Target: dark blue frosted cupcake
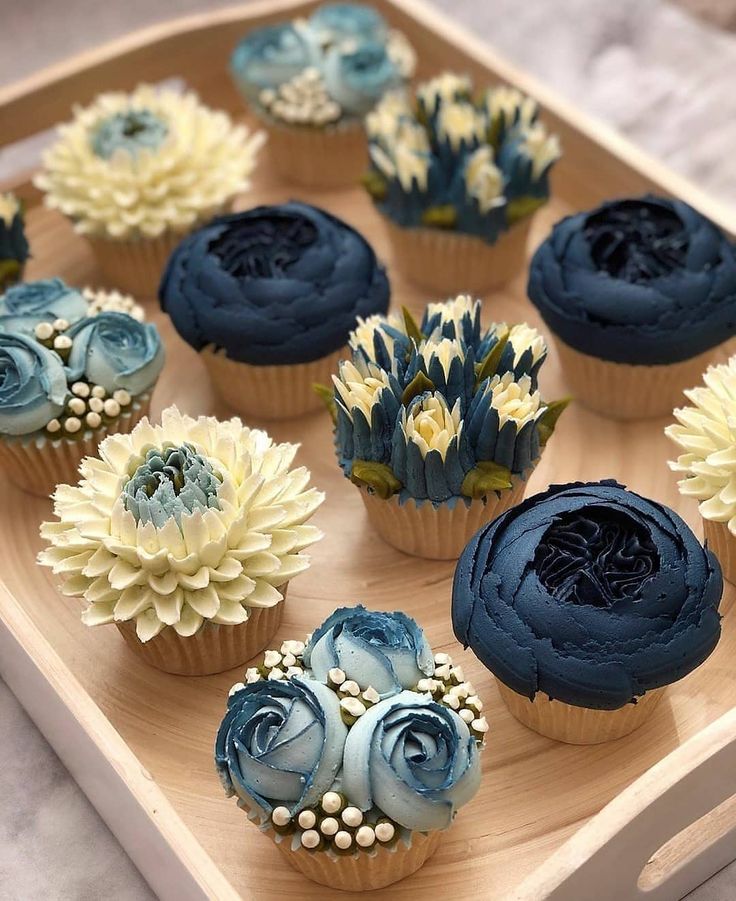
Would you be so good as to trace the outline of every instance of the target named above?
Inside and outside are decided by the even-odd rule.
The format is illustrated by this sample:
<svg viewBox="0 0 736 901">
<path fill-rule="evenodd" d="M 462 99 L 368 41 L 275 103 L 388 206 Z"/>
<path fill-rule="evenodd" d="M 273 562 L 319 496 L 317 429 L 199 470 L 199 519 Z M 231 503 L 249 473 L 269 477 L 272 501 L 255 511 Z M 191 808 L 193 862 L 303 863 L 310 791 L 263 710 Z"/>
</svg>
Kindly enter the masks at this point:
<svg viewBox="0 0 736 901">
<path fill-rule="evenodd" d="M 647 718 L 667 685 L 684 677 L 707 659 L 720 639 L 719 605 L 723 587 L 720 567 L 714 555 L 702 546 L 684 521 L 669 508 L 631 492 L 613 481 L 555 485 L 508 511 L 476 534 L 461 556 L 454 578 L 452 610 L 454 633 L 496 676 L 502 697 L 514 716 L 532 729 L 557 740 L 582 744 L 604 742 L 630 733 Z"/>
<path fill-rule="evenodd" d="M 682 201 L 648 196 L 611 201 L 594 210 L 563 219 L 536 252 L 530 268 L 529 296 L 556 337 L 559 354 L 569 384 L 577 399 L 589 408 L 617 419 L 642 419 L 665 415 L 681 402 L 682 390 L 697 382 L 707 366 L 725 355 L 736 332 L 736 249 L 717 226 Z"/>
<path fill-rule="evenodd" d="M 182 338 L 202 353 L 214 385 L 224 401 L 240 413 L 267 419 L 292 418 L 321 406 L 312 384 L 328 381 L 346 347 L 351 330 L 360 318 L 387 311 L 390 293 L 388 278 L 369 243 L 348 224 L 313 206 L 294 202 L 278 206 L 265 206 L 219 218 L 187 237 L 174 252 L 164 273 L 160 289 L 161 303 Z"/>
</svg>

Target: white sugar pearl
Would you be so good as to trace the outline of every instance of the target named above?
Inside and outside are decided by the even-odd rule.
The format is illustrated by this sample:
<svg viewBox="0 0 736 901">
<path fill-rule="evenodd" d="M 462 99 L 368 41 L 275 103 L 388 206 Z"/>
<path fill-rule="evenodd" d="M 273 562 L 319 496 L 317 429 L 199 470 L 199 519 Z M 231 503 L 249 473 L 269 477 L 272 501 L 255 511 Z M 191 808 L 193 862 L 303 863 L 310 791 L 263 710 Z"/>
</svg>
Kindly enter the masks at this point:
<svg viewBox="0 0 736 901">
<path fill-rule="evenodd" d="M 93 396 L 89 398 L 88 402 L 88 406 L 91 411 L 99 414 L 103 412 L 104 408 L 104 402 L 101 398 Z"/>
<path fill-rule="evenodd" d="M 471 728 L 475 731 L 480 733 L 484 733 L 489 730 L 489 726 L 485 716 L 476 719 L 471 722 Z"/>
<path fill-rule="evenodd" d="M 53 348 L 59 351 L 69 350 L 72 346 L 72 339 L 65 335 L 57 335 L 53 341 Z"/>
<path fill-rule="evenodd" d="M 479 697 L 474 695 L 468 697 L 466 701 L 466 705 L 473 708 L 479 712 L 483 709 L 483 703 Z"/>
<path fill-rule="evenodd" d="M 76 415 L 81 416 L 86 410 L 86 405 L 84 400 L 79 397 L 73 397 L 68 401 L 67 406 L 70 412 L 74 413 Z"/>
<path fill-rule="evenodd" d="M 328 671 L 328 677 L 329 681 L 336 685 L 342 685 L 346 678 L 346 676 L 343 670 L 339 668 L 333 668 Z"/>
<path fill-rule="evenodd" d="M 292 653 L 288 653 L 283 656 L 282 661 L 283 666 L 288 668 L 294 666 L 296 663 L 296 658 Z"/>
<path fill-rule="evenodd" d="M 105 398 L 107 393 L 105 388 L 100 385 L 94 385 L 91 389 L 91 395 L 96 398 Z"/>
<path fill-rule="evenodd" d="M 353 697 L 357 697 L 360 693 L 360 687 L 356 681 L 352 680 L 348 680 L 343 682 L 340 686 L 341 691 L 353 696 Z"/>
<path fill-rule="evenodd" d="M 52 419 L 47 423 L 46 428 L 47 431 L 53 434 L 59 432 L 61 429 L 61 422 L 57 419 Z"/>
<path fill-rule="evenodd" d="M 354 697 L 342 698 L 340 702 L 340 707 L 351 716 L 355 717 L 359 717 L 366 713 L 366 707 L 361 701 Z"/>
<path fill-rule="evenodd" d="M 339 828 L 339 823 L 337 819 L 333 817 L 327 817 L 320 823 L 320 829 L 323 834 L 327 836 L 334 836 L 337 832 Z"/>
<path fill-rule="evenodd" d="M 69 327 L 69 322 L 62 318 L 57 318 L 53 323 L 53 327 L 55 331 L 60 332 L 67 330 Z"/>
<path fill-rule="evenodd" d="M 448 680 L 450 677 L 450 673 L 451 669 L 449 664 L 444 664 L 436 667 L 434 675 L 435 677 L 444 681 Z"/>
<path fill-rule="evenodd" d="M 131 396 L 125 389 L 119 389 L 113 392 L 113 399 L 119 403 L 121 407 L 124 406 L 128 406 L 131 402 Z"/>
<path fill-rule="evenodd" d="M 298 823 L 300 827 L 306 830 L 313 829 L 317 819 L 314 811 L 306 809 L 300 812 L 298 818 Z"/>
<path fill-rule="evenodd" d="M 383 822 L 376 825 L 375 830 L 375 834 L 377 839 L 382 842 L 389 842 L 394 838 L 395 830 L 393 824 L 387 822 Z"/>
<path fill-rule="evenodd" d="M 233 684 L 229 690 L 228 694 L 230 697 L 245 687 L 244 682 L 240 682 Z"/>
<path fill-rule="evenodd" d="M 332 814 L 338 812 L 342 805 L 342 800 L 340 796 L 337 792 L 328 791 L 323 795 L 321 803 L 322 809 L 327 813 Z"/>
<path fill-rule="evenodd" d="M 94 429 L 99 428 L 102 423 L 102 419 L 99 413 L 95 412 L 89 412 L 86 416 L 86 423 L 90 428 Z"/>
<path fill-rule="evenodd" d="M 333 840 L 334 844 L 341 850 L 348 850 L 352 844 L 353 839 L 349 832 L 341 830 L 335 836 Z"/>
<path fill-rule="evenodd" d="M 81 398 L 85 398 L 89 397 L 90 393 L 90 386 L 83 382 L 76 382 L 71 386 L 71 390 L 73 394 Z"/>
<path fill-rule="evenodd" d="M 362 698 L 370 703 L 374 704 L 380 702 L 380 696 L 378 692 L 370 685 L 362 694 Z"/>
<path fill-rule="evenodd" d="M 120 412 L 120 406 L 116 400 L 109 398 L 104 401 L 104 411 L 106 416 L 113 418 L 119 416 Z"/>
<path fill-rule="evenodd" d="M 310 829 L 304 832 L 303 832 L 300 838 L 302 845 L 307 849 L 311 850 L 317 848 L 320 843 L 320 835 L 316 830 Z"/>
<path fill-rule="evenodd" d="M 67 432 L 72 433 L 78 432 L 81 428 L 81 421 L 76 417 L 68 417 L 64 422 L 64 428 Z"/>
<path fill-rule="evenodd" d="M 261 679 L 261 675 L 258 669 L 254 667 L 251 667 L 246 669 L 245 677 L 248 684 L 250 684 L 258 681 Z"/>
<path fill-rule="evenodd" d="M 456 666 L 452 669 L 451 676 L 459 683 L 465 682 L 464 676 L 464 672 L 460 666 Z"/>
<path fill-rule="evenodd" d="M 356 841 L 359 846 L 365 848 L 371 847 L 376 842 L 376 837 L 374 829 L 371 826 L 365 825 L 360 827 L 356 834 Z"/>
<path fill-rule="evenodd" d="M 268 675 L 268 679 L 275 681 L 283 680 L 286 675 L 284 671 L 278 667 L 273 667 L 270 671 Z"/>
<path fill-rule="evenodd" d="M 289 824 L 291 820 L 291 816 L 289 810 L 284 806 L 277 806 L 272 812 L 272 820 L 275 825 L 283 827 Z"/>
<path fill-rule="evenodd" d="M 352 828 L 358 827 L 363 822 L 363 814 L 357 807 L 351 806 L 347 806 L 340 816 L 346 825 Z"/>
<path fill-rule="evenodd" d="M 34 331 L 36 338 L 43 341 L 48 340 L 54 335 L 54 329 L 52 324 L 47 322 L 42 322 L 37 324 Z"/>
<path fill-rule="evenodd" d="M 438 653 L 434 655 L 434 661 L 437 666 L 440 666 L 452 663 L 450 655 L 443 653 Z"/>
<path fill-rule="evenodd" d="M 465 708 L 459 711 L 459 715 L 464 722 L 469 725 L 472 723 L 475 718 L 475 713 L 467 708 Z"/>
<path fill-rule="evenodd" d="M 442 697 L 442 702 L 454 710 L 458 710 L 460 706 L 460 699 L 453 695 L 447 694 Z"/>
<path fill-rule="evenodd" d="M 264 655 L 264 665 L 269 668 L 281 665 L 282 660 L 282 656 L 278 651 L 272 650 L 267 650 Z"/>
</svg>

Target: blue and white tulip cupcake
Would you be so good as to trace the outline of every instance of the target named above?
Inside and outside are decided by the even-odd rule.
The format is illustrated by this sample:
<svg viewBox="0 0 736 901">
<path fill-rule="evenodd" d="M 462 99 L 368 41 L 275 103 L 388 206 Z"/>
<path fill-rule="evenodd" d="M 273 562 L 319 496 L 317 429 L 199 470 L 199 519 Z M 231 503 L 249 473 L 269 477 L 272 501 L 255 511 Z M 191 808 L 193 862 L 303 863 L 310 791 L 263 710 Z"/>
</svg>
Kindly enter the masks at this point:
<svg viewBox="0 0 736 901">
<path fill-rule="evenodd" d="M 151 395 L 164 361 L 163 345 L 155 327 L 124 313 L 106 309 L 104 295 L 95 295 L 94 303 L 58 278 L 16 285 L 0 298 L 0 465 L 7 478 L 31 493 L 47 497 L 58 483 L 73 481 L 82 458 L 94 454 L 100 441 L 109 433 L 130 431 L 150 409 Z"/>
<path fill-rule="evenodd" d="M 247 669 L 244 682 L 233 685 L 215 745 L 215 762 L 225 790 L 275 842 L 287 861 L 311 880 L 343 891 L 366 891 L 388 886 L 418 870 L 435 850 L 459 809 L 473 798 L 481 779 L 479 752 L 488 730 L 481 699 L 448 654 L 433 654 L 420 627 L 404 613 L 372 612 L 360 607 L 337 609 L 306 641 L 286 640 L 276 649 L 266 651 L 261 665 Z"/>
<path fill-rule="evenodd" d="M 269 158 L 281 178 L 309 188 L 331 188 L 357 184 L 368 162 L 363 119 L 388 91 L 401 88 L 413 74 L 416 56 L 401 32 L 391 29 L 374 8 L 354 2 L 321 5 L 311 16 L 264 27 L 247 34 L 234 51 L 230 66 L 235 85 L 269 133 Z"/>
<path fill-rule="evenodd" d="M 536 380 L 548 352 L 542 335 L 526 324 L 481 326 L 481 302 L 465 294 L 443 303 L 429 303 L 420 326 L 409 314 L 372 317 L 361 322 L 350 338 L 352 359 L 340 362 L 331 407 L 335 423 L 335 447 L 343 474 L 359 488 L 371 523 L 385 541 L 406 553 L 434 559 L 455 559 L 476 530 L 522 498 L 525 481 L 538 461 L 566 402 L 544 402 Z"/>
</svg>

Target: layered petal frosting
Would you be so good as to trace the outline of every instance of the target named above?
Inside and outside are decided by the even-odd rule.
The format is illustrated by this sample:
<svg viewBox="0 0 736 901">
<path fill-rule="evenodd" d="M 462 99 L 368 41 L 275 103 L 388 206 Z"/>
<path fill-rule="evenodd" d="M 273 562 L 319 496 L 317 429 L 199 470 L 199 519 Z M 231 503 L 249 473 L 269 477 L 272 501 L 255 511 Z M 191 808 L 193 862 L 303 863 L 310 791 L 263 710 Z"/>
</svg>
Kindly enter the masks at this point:
<svg viewBox="0 0 736 901">
<path fill-rule="evenodd" d="M 736 334 L 736 247 L 712 222 L 682 201 L 650 196 L 609 202 L 594 210 L 562 219 L 535 254 L 530 269 L 528 294 L 549 327 L 569 346 L 583 353 L 618 363 L 651 365 L 675 363 L 701 354 Z"/>
<path fill-rule="evenodd" d="M 67 286 L 59 277 L 31 282 L 24 282 L 13 287 L 0 297 L 0 331 L 19 333 L 33 338 L 37 324 L 43 322 L 51 323 L 60 319 L 72 324 L 89 315 L 89 303 L 79 290 Z"/>
<path fill-rule="evenodd" d="M 261 207 L 217 219 L 184 239 L 170 259 L 160 287 L 161 304 L 181 336 L 197 350 L 209 345 L 223 349 L 229 358 L 256 365 L 308 363 L 344 347 L 358 318 L 386 312 L 389 300 L 389 282 L 368 241 L 346 223 L 315 207 L 294 202 L 279 206 Z"/>
<path fill-rule="evenodd" d="M 0 434 L 15 436 L 30 434 L 45 427 L 48 422 L 60 414 L 68 396 L 67 378 L 62 362 L 58 355 L 31 338 L 19 333 L 0 333 Z"/>
<path fill-rule="evenodd" d="M 702 547 L 685 522 L 669 508 L 640 496 L 609 480 L 600 483 L 557 485 L 523 502 L 480 530 L 461 555 L 454 578 L 452 612 L 454 632 L 504 684 L 532 700 L 538 691 L 568 704 L 599 709 L 617 709 L 648 691 L 677 681 L 703 662 L 711 654 L 720 636 L 721 569 L 712 553 Z"/>
</svg>

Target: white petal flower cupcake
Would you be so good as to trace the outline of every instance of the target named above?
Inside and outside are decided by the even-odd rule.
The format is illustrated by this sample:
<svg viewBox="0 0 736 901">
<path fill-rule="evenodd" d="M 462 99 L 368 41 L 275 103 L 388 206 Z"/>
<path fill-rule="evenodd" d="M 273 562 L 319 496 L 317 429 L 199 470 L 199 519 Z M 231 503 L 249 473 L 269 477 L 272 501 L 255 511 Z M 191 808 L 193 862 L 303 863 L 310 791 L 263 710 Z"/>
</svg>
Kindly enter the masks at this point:
<svg viewBox="0 0 736 901">
<path fill-rule="evenodd" d="M 237 194 L 248 189 L 257 153 L 264 139 L 261 134 L 251 134 L 245 126 L 235 126 L 226 113 L 207 109 L 194 94 L 141 86 L 132 93 L 102 93 L 90 107 L 75 109 L 73 121 L 60 127 L 58 139 L 44 155 L 43 170 L 35 182 L 46 194 L 46 204 L 71 218 L 77 231 L 89 239 L 106 280 L 138 296 L 155 295 L 162 267 L 174 246 L 184 234 L 214 215 L 227 210 Z"/>
<path fill-rule="evenodd" d="M 54 496 L 56 521 L 44 523 L 40 533 L 50 546 L 41 552 L 38 560 L 63 578 L 63 594 L 84 598 L 83 622 L 90 626 L 115 623 L 130 646 L 150 664 L 168 672 L 191 675 L 213 674 L 243 663 L 264 648 L 280 624 L 287 582 L 310 565 L 302 550 L 320 538 L 321 532 L 306 522 L 324 499 L 324 494 L 308 486 L 310 474 L 304 467 L 290 469 L 298 446 L 274 443 L 265 432 L 245 427 L 238 418 L 223 422 L 211 417 L 190 418 L 173 407 L 164 411 L 160 426 L 145 419 L 128 435 L 113 435 L 100 445 L 100 457 L 83 460 L 79 485 L 59 485 Z"/>
<path fill-rule="evenodd" d="M 705 384 L 684 392 L 693 405 L 673 410 L 677 423 L 666 427 L 666 433 L 684 452 L 669 466 L 684 477 L 679 483 L 680 494 L 698 499 L 704 528 L 705 539 L 718 558 L 726 578 L 736 584 L 736 355 L 725 364 L 709 367 L 704 376 Z"/>
</svg>

